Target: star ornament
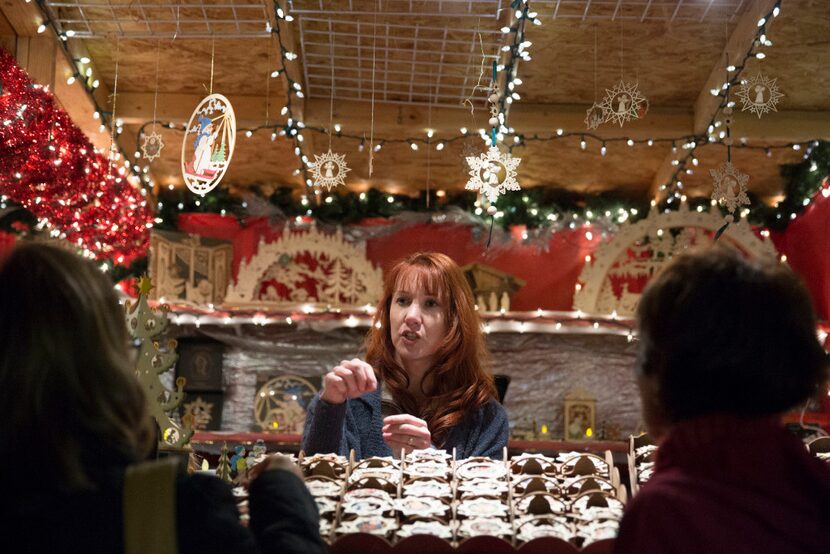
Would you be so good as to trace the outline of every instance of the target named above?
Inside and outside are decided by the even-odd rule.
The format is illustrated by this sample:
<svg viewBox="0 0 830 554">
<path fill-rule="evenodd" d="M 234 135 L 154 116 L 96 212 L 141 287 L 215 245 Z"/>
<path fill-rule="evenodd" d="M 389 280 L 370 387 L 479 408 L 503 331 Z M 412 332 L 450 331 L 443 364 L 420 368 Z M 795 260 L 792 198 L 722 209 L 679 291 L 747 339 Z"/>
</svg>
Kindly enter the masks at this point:
<svg viewBox="0 0 830 554">
<path fill-rule="evenodd" d="M 603 122 L 618 123 L 621 127 L 627 122 L 638 119 L 644 116 L 648 106 L 646 98 L 640 93 L 637 83 L 626 82 L 621 80 L 611 89 L 606 89 L 606 94 L 601 104 L 604 119 Z"/>
<path fill-rule="evenodd" d="M 714 186 L 711 198 L 721 205 L 725 205 L 729 213 L 733 214 L 740 205 L 749 205 L 750 201 L 747 194 L 747 184 L 749 176 L 741 172 L 730 162 L 726 162 L 718 168 L 709 171 L 714 181 Z"/>
<path fill-rule="evenodd" d="M 139 294 L 146 296 L 154 286 L 150 279 L 147 275 L 143 275 L 139 280 L 138 286 Z"/>
<path fill-rule="evenodd" d="M 780 92 L 776 84 L 777 79 L 771 79 L 759 72 L 755 77 L 744 81 L 740 84 L 737 90 L 737 95 L 740 99 L 742 103 L 742 111 L 750 111 L 756 114 L 760 120 L 762 115 L 771 111 L 777 111 L 777 104 L 784 94 Z"/>
<path fill-rule="evenodd" d="M 164 145 L 161 135 L 154 131 L 148 135 L 145 135 L 142 142 L 141 149 L 145 159 L 150 162 L 159 157 Z"/>
<path fill-rule="evenodd" d="M 500 194 L 504 194 L 508 191 L 519 191 L 520 187 L 516 179 L 517 173 L 516 169 L 522 159 L 513 157 L 508 153 L 501 153 L 498 147 L 490 146 L 486 154 L 481 154 L 477 157 L 473 156 L 465 157 L 470 169 L 470 178 L 465 186 L 465 190 L 479 191 L 486 196 L 491 204 L 495 202 Z"/>
<path fill-rule="evenodd" d="M 339 185 L 345 185 L 345 179 L 346 173 L 350 171 L 345 162 L 345 155 L 336 154 L 330 150 L 321 156 L 314 155 L 315 161 L 313 164 L 309 164 L 313 175 L 313 182 L 315 186 L 326 187 L 328 191 Z"/>
</svg>

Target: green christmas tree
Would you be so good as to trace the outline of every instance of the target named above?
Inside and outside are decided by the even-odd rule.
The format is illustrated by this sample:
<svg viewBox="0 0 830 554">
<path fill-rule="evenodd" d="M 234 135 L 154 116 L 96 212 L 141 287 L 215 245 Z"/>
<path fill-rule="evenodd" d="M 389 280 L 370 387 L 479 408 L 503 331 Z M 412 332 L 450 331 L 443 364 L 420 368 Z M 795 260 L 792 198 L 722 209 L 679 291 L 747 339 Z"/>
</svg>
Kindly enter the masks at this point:
<svg viewBox="0 0 830 554">
<path fill-rule="evenodd" d="M 223 443 L 216 471 L 217 476 L 227 483 L 231 483 L 232 481 L 230 464 L 228 456 L 228 450 L 227 443 Z"/>
<path fill-rule="evenodd" d="M 213 152 L 211 158 L 211 162 L 225 162 L 225 141 L 224 136 L 219 149 Z"/>
<path fill-rule="evenodd" d="M 183 428 L 170 419 L 169 414 L 179 406 L 184 397 L 183 388 L 186 381 L 181 377 L 176 380 L 176 391 L 170 391 L 160 382 L 159 375 L 169 370 L 175 363 L 178 357 L 175 349 L 177 344 L 175 340 L 170 340 L 166 349 L 162 350 L 159 343 L 154 339 L 165 331 L 168 325 L 167 306 L 162 306 L 160 315 L 148 305 L 148 294 L 152 286 L 150 279 L 144 275 L 139 281 L 139 298 L 135 304 L 126 303 L 125 307 L 128 329 L 132 337 L 139 340 L 141 344 L 136 367 L 136 374 L 147 395 L 150 411 L 161 432 L 160 446 L 182 447 L 188 443 L 194 431 L 187 422 Z"/>
</svg>

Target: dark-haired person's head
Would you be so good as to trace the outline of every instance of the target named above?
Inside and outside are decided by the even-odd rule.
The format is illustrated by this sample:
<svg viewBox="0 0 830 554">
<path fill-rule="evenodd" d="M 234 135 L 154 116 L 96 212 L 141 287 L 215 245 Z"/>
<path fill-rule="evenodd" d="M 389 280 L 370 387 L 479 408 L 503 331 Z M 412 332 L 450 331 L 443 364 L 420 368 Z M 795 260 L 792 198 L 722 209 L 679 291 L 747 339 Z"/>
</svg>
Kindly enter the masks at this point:
<svg viewBox="0 0 830 554">
<path fill-rule="evenodd" d="M 649 284 L 636 310 L 640 339 L 638 375 L 646 424 L 657 439 L 673 423 L 713 414 L 727 414 L 750 418 L 778 414 L 799 404 L 814 394 L 827 378 L 828 359 L 817 338 L 815 314 L 807 291 L 790 269 L 784 264 L 749 261 L 734 249 L 719 246 L 678 256 Z"/>
<path fill-rule="evenodd" d="M 25 486 L 70 489 L 94 486 L 108 467 L 144 458 L 154 439 L 144 395 L 131 369 L 125 321 L 112 285 L 93 263 L 51 245 L 19 245 L 0 264 L 0 420 L 3 424 L 0 428 L 0 473 L 6 479 L 24 469 L 29 477 Z"/>
</svg>

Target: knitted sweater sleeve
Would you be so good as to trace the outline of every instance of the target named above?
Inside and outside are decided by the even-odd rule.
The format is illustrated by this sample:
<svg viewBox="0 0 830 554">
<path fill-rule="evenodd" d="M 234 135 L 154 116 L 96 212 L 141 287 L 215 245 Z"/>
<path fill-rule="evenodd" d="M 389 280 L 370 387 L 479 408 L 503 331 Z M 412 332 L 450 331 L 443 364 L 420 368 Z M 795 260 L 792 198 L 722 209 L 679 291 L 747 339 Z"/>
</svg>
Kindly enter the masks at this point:
<svg viewBox="0 0 830 554">
<path fill-rule="evenodd" d="M 308 456 L 319 453 L 339 453 L 348 452 L 348 447 L 345 435 L 345 423 L 347 412 L 347 405 L 348 401 L 341 404 L 331 404 L 321 399 L 319 393 L 312 399 L 307 412 L 302 441 L 302 448 Z"/>
<path fill-rule="evenodd" d="M 485 456 L 496 459 L 503 459 L 503 448 L 508 445 L 509 427 L 507 414 L 502 405 L 495 400 L 491 401 L 480 409 L 479 436 L 469 456 Z"/>
</svg>

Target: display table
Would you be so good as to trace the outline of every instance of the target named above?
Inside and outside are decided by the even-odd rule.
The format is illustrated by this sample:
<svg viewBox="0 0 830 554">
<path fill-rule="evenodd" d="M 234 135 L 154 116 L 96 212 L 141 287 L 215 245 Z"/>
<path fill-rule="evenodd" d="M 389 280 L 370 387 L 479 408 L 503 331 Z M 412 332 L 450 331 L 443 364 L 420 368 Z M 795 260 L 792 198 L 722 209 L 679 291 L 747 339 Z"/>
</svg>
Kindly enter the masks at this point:
<svg viewBox="0 0 830 554">
<path fill-rule="evenodd" d="M 258 440 L 262 440 L 269 446 L 269 450 L 299 451 L 301 435 L 259 432 L 215 432 L 200 431 L 194 434 L 190 442 L 198 449 L 200 444 L 206 446 L 205 450 L 213 451 L 216 444 L 221 448 L 221 443 L 249 445 L 254 443 Z M 510 454 L 523 452 L 536 453 L 548 453 L 568 451 L 591 452 L 601 452 L 607 451 L 624 454 L 628 452 L 628 441 L 605 441 L 601 440 L 581 441 L 511 439 L 508 443 L 508 450 Z"/>
</svg>

